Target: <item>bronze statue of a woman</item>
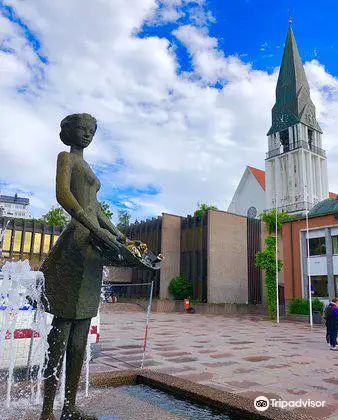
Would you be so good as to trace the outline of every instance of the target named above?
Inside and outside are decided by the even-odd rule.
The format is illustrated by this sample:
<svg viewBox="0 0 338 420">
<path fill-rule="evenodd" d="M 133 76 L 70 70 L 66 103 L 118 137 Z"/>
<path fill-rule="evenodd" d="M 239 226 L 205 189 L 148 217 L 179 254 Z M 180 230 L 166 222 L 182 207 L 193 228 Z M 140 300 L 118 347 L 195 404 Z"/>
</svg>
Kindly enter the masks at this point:
<svg viewBox="0 0 338 420">
<path fill-rule="evenodd" d="M 45 279 L 46 310 L 54 315 L 51 330 L 48 337 L 49 350 L 44 373 L 44 399 L 41 420 L 54 420 L 53 405 L 64 354 L 66 354 L 66 377 L 65 396 L 61 419 L 79 420 L 97 418 L 84 415 L 75 405 L 76 394 L 80 377 L 91 319 L 97 315 L 101 290 L 103 264 L 109 260 L 111 265 L 144 265 L 148 268 L 156 268 L 149 259 L 142 262 L 132 254 L 124 244 L 125 239 L 121 232 L 114 226 L 101 210 L 97 200 L 97 193 L 100 188 L 100 182 L 83 157 L 83 150 L 91 143 L 97 127 L 96 119 L 88 114 L 74 114 L 62 119 L 60 137 L 64 144 L 70 147 L 70 153 L 62 152 L 58 155 L 56 181 L 56 196 L 59 203 L 71 216 L 71 220 L 41 266 Z"/>
</svg>

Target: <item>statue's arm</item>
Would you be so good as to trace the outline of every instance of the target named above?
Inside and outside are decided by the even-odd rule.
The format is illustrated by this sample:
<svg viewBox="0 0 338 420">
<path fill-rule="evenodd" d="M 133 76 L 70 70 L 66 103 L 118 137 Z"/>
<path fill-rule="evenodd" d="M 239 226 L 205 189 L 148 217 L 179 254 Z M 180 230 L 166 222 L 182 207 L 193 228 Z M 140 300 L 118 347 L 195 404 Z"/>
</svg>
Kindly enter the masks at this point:
<svg viewBox="0 0 338 420">
<path fill-rule="evenodd" d="M 56 186 L 56 197 L 58 202 L 70 215 L 95 234 L 99 235 L 99 228 L 91 219 L 83 209 L 74 196 L 71 191 L 70 186 L 72 167 L 73 166 L 71 157 L 69 153 L 65 152 L 61 152 L 58 156 L 57 163 Z"/>
<path fill-rule="evenodd" d="M 107 230 L 114 235 L 118 237 L 124 237 L 123 233 L 115 226 L 114 225 L 106 215 L 105 215 L 100 206 L 98 202 L 97 209 L 97 211 L 99 223 L 101 227 Z"/>
</svg>

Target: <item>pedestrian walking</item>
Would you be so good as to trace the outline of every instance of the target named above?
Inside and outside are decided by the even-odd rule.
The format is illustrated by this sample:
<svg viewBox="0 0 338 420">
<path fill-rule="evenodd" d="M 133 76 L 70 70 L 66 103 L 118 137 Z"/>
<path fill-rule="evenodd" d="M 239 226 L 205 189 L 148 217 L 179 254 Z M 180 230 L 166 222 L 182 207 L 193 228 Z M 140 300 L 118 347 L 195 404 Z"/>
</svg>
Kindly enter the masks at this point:
<svg viewBox="0 0 338 420">
<path fill-rule="evenodd" d="M 329 345 L 330 350 L 338 350 L 337 342 L 338 320 L 338 298 L 333 298 L 327 307 L 325 311 L 326 329 L 326 338 L 327 342 Z"/>
</svg>

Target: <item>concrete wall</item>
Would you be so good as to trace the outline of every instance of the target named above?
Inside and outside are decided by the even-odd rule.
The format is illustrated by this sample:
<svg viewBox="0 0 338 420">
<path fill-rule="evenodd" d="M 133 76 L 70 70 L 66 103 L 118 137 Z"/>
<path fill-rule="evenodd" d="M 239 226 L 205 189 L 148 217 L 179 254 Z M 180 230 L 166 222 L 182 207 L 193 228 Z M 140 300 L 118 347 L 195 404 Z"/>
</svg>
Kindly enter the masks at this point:
<svg viewBox="0 0 338 420">
<path fill-rule="evenodd" d="M 214 210 L 209 210 L 208 233 L 208 303 L 219 303 L 223 302 L 240 303 L 247 303 L 248 299 L 248 276 L 247 253 L 247 218 L 222 211 Z"/>
<path fill-rule="evenodd" d="M 108 266 L 110 267 L 106 267 L 106 275 L 104 279 L 106 281 L 118 282 L 123 283 L 131 283 L 132 279 L 132 269 L 130 268 L 120 267 L 116 267 Z"/>
<path fill-rule="evenodd" d="M 180 257 L 181 235 L 181 217 L 164 213 L 162 215 L 162 221 L 161 252 L 164 257 L 161 268 L 160 279 L 160 299 L 170 298 L 168 288 L 171 279 L 180 275 Z"/>
</svg>

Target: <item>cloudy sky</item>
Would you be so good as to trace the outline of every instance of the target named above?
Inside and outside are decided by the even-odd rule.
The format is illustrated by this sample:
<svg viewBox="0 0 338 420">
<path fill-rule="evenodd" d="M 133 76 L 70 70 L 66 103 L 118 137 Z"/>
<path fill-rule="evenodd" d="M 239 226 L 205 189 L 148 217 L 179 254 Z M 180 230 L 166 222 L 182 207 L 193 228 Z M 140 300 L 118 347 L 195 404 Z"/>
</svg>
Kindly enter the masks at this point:
<svg viewBox="0 0 338 420">
<path fill-rule="evenodd" d="M 16 193 L 30 197 L 33 215 L 39 216 L 55 204 L 55 166 L 57 153 L 67 149 L 58 138 L 60 120 L 69 113 L 90 112 L 99 120 L 99 129 L 93 142 L 86 152 L 86 157 L 101 180 L 103 186 L 98 197 L 110 203 L 116 215 L 119 209 L 128 209 L 138 220 L 168 212 L 181 215 L 192 214 L 198 201 L 214 204 L 225 211 L 247 164 L 263 169 L 267 142 L 266 133 L 270 126 L 275 87 L 286 35 L 290 1 L 252 0 L 27 0 L 0 0 L 0 181 L 2 193 Z M 330 7 L 319 8 L 314 0 L 299 0 L 292 10 L 295 34 L 309 80 L 318 117 L 324 132 L 324 146 L 328 153 L 330 191 L 338 191 L 337 163 L 338 103 L 338 50 L 335 0 Z"/>
</svg>

